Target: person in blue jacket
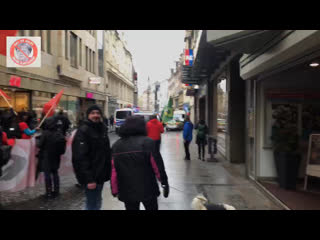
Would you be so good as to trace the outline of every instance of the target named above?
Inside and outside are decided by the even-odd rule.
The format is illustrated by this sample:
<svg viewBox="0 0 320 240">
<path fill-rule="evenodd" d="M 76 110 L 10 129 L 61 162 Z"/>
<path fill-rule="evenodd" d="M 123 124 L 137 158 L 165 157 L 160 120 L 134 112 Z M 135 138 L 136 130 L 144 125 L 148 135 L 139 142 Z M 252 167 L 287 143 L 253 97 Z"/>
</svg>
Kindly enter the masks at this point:
<svg viewBox="0 0 320 240">
<path fill-rule="evenodd" d="M 193 128 L 193 124 L 191 123 L 190 118 L 189 116 L 186 116 L 185 122 L 183 130 L 183 134 L 184 142 L 185 151 L 186 155 L 185 160 L 190 160 L 189 144 L 191 143 L 192 139 Z"/>
</svg>

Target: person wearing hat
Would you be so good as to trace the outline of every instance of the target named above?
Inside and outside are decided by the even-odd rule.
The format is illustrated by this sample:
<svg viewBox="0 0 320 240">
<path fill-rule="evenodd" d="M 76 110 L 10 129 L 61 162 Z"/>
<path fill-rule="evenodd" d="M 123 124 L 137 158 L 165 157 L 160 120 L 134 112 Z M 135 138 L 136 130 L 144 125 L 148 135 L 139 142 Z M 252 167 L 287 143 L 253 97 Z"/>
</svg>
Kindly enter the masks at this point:
<svg viewBox="0 0 320 240">
<path fill-rule="evenodd" d="M 72 161 L 75 174 L 79 183 L 85 187 L 86 203 L 86 210 L 100 210 L 102 203 L 102 191 L 104 183 L 110 180 L 111 170 L 111 151 L 107 128 L 103 122 L 103 115 L 101 110 L 96 104 L 87 109 L 87 118 L 79 128 L 76 133 L 72 145 Z"/>
</svg>

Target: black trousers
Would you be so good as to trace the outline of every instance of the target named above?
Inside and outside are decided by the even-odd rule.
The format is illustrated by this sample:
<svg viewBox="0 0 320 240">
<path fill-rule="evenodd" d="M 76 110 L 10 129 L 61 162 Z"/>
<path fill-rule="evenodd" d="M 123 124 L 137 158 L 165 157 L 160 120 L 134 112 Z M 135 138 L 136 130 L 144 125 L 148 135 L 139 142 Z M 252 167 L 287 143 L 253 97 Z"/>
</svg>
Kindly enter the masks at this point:
<svg viewBox="0 0 320 240">
<path fill-rule="evenodd" d="M 156 149 L 159 153 L 160 152 L 161 140 L 162 139 L 158 140 L 155 140 Z"/>
<path fill-rule="evenodd" d="M 46 191 L 49 195 L 52 191 L 52 185 L 54 185 L 54 192 L 59 193 L 59 184 L 60 180 L 59 178 L 58 171 L 56 170 L 54 171 L 48 172 L 44 172 L 45 180 Z M 52 175 L 52 179 L 51 177 Z"/>
<path fill-rule="evenodd" d="M 204 160 L 205 152 L 205 144 L 204 143 L 200 143 L 199 142 L 198 147 L 199 158 L 201 158 L 201 151 L 202 153 L 202 157 Z"/>
<path fill-rule="evenodd" d="M 146 210 L 158 210 L 158 205 L 157 198 L 153 198 L 147 201 L 142 202 Z M 124 202 L 126 210 L 140 210 L 140 202 Z"/>
<path fill-rule="evenodd" d="M 184 143 L 186 158 L 188 160 L 190 160 L 190 154 L 189 149 L 190 141 L 185 141 Z"/>
</svg>

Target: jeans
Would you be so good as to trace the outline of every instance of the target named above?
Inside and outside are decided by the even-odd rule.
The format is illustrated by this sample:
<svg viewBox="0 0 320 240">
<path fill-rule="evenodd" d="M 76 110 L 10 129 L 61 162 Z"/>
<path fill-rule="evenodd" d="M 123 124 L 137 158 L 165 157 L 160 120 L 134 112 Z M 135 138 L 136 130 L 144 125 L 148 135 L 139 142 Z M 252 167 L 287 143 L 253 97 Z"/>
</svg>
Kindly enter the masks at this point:
<svg viewBox="0 0 320 240">
<path fill-rule="evenodd" d="M 186 158 L 188 160 L 190 160 L 190 156 L 189 147 L 190 141 L 185 141 L 184 143 Z"/>
<path fill-rule="evenodd" d="M 86 210 L 100 210 L 102 205 L 102 195 L 103 185 L 105 184 L 97 184 L 95 189 L 91 189 L 91 190 L 86 186 L 85 190 L 86 200 Z"/>
<path fill-rule="evenodd" d="M 152 198 L 152 199 L 145 201 L 142 202 L 146 210 L 158 210 L 158 205 L 157 198 Z M 140 202 L 124 202 L 126 210 L 140 210 Z"/>
<path fill-rule="evenodd" d="M 200 143 L 199 142 L 198 147 L 199 158 L 201 158 L 201 150 L 202 152 L 202 159 L 206 158 L 205 157 L 205 144 L 204 143 Z"/>
</svg>

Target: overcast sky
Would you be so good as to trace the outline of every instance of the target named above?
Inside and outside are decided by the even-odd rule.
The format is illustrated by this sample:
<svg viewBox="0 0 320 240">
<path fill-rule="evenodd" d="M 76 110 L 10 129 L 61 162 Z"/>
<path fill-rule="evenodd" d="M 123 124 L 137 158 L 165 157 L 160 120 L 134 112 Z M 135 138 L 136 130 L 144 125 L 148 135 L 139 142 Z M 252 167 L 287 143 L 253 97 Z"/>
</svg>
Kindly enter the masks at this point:
<svg viewBox="0 0 320 240">
<path fill-rule="evenodd" d="M 127 42 L 129 50 L 132 54 L 135 69 L 138 74 L 138 84 L 139 96 L 147 88 L 148 82 L 148 76 L 150 76 L 150 82 L 161 81 L 170 78 L 170 68 L 175 68 L 175 61 L 179 60 L 180 55 L 183 51 L 185 45 L 184 40 L 185 31 L 183 30 L 119 30 L 120 33 L 124 32 Z"/>
</svg>

